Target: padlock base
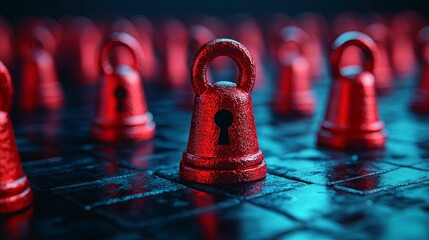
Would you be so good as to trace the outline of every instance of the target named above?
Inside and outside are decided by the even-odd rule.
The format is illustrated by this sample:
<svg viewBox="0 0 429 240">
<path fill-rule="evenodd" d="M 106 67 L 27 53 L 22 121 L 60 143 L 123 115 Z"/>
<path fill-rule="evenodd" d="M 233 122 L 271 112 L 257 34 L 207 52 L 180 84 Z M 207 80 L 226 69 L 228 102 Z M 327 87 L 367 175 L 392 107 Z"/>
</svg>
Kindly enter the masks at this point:
<svg viewBox="0 0 429 240">
<path fill-rule="evenodd" d="M 319 130 L 317 138 L 317 142 L 319 146 L 328 148 L 336 150 L 341 150 L 364 149 L 375 149 L 384 147 L 386 139 L 386 136 L 383 130 L 373 132 L 353 133 L 344 133 L 330 131 L 323 128 Z"/>
<path fill-rule="evenodd" d="M 265 161 L 263 161 L 257 165 L 239 169 L 229 170 L 210 169 L 198 168 L 188 165 L 183 161 L 181 161 L 180 166 L 180 178 L 187 181 L 200 183 L 205 184 L 235 184 L 242 183 L 251 182 L 262 179 L 266 177 L 266 165 Z"/>
<path fill-rule="evenodd" d="M 1 191 L 6 192 L 5 195 L 0 197 L 0 214 L 9 213 L 15 212 L 23 209 L 31 205 L 33 201 L 33 194 L 28 182 L 28 180 L 26 177 L 19 179 L 12 183 L 8 184 L 11 187 L 5 186 L 1 186 Z"/>
<path fill-rule="evenodd" d="M 155 134 L 155 126 L 152 115 L 148 113 L 143 117 L 141 117 L 141 121 L 137 122 L 123 123 L 111 123 L 100 121 L 94 122 L 91 132 L 91 136 L 98 141 L 107 142 L 130 141 L 143 141 L 151 139 Z"/>
</svg>

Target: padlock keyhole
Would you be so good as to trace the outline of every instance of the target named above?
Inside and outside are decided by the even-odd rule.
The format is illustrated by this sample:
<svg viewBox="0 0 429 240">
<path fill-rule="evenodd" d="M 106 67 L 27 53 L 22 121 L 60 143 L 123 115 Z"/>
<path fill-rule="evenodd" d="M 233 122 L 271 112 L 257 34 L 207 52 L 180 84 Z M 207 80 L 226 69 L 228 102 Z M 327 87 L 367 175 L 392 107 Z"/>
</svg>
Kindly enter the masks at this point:
<svg viewBox="0 0 429 240">
<path fill-rule="evenodd" d="M 125 107 L 124 105 L 124 101 L 128 94 L 127 90 L 124 87 L 120 86 L 115 89 L 114 94 L 117 101 L 117 104 L 116 111 L 120 113 L 124 112 Z"/>
<path fill-rule="evenodd" d="M 228 145 L 230 144 L 230 140 L 228 131 L 228 127 L 233 123 L 233 116 L 230 111 L 223 109 L 224 110 L 219 110 L 215 115 L 214 119 L 217 126 L 221 128 L 218 143 L 220 145 Z"/>
</svg>

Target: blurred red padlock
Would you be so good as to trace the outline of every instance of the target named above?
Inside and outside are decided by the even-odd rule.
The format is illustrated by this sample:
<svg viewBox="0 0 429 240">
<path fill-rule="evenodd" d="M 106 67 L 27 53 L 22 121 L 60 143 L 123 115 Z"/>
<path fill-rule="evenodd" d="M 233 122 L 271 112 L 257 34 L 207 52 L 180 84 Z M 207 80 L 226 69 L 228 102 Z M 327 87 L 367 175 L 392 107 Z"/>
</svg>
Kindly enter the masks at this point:
<svg viewBox="0 0 429 240">
<path fill-rule="evenodd" d="M 196 94 L 188 144 L 180 164 L 180 177 L 188 181 L 209 184 L 230 184 L 254 181 L 266 177 L 266 167 L 263 155 L 259 148 L 256 132 L 251 95 L 255 80 L 255 65 L 249 52 L 241 43 L 228 39 L 216 39 L 202 46 L 196 54 L 192 68 L 192 85 Z M 232 58 L 238 66 L 240 72 L 237 84 L 226 82 L 209 83 L 207 79 L 207 70 L 211 61 L 220 56 L 227 56 Z"/>
<path fill-rule="evenodd" d="M 73 79 L 80 84 L 94 84 L 98 78 L 98 68 L 97 57 L 99 45 L 102 39 L 102 34 L 99 28 L 95 25 L 93 21 L 84 17 L 75 17 L 71 22 L 66 33 L 68 44 L 63 46 L 63 53 L 71 55 L 68 59 L 72 62 L 71 70 L 73 74 Z"/>
<path fill-rule="evenodd" d="M 377 91 L 382 94 L 388 92 L 392 86 L 392 70 L 390 62 L 390 59 L 388 51 L 388 44 L 390 37 L 390 31 L 387 26 L 381 23 L 375 23 L 368 25 L 365 31 L 375 42 L 377 45 L 379 55 L 374 67 L 375 85 Z"/>
<path fill-rule="evenodd" d="M 161 78 L 165 86 L 174 89 L 179 89 L 186 85 L 186 81 L 188 77 L 187 70 L 188 48 L 187 50 L 188 42 L 188 37 L 187 30 L 183 23 L 177 19 L 173 18 L 169 18 L 164 21 L 160 28 L 157 41 L 159 51 L 160 51 L 162 74 Z"/>
<path fill-rule="evenodd" d="M 417 39 L 417 54 L 420 59 L 422 63 L 422 67 L 421 72 L 418 88 L 415 93 L 411 104 L 411 108 L 416 112 L 423 113 L 429 113 L 429 26 L 425 26 L 419 33 Z"/>
<path fill-rule="evenodd" d="M 16 144 L 9 112 L 12 104 L 13 92 L 12 84 L 9 73 L 5 66 L 0 62 L 0 133 L 0 209 L 0 213 L 9 213 L 20 210 L 30 205 L 33 199 L 32 192 L 29 183 L 29 181 L 24 172 L 21 165 L 19 154 Z"/>
<path fill-rule="evenodd" d="M 143 56 L 143 52 L 137 40 L 128 34 L 124 33 L 113 33 L 102 46 L 99 57 L 100 67 L 103 77 L 100 82 L 96 114 L 93 124 L 91 133 L 94 138 L 100 141 L 108 142 L 112 142 L 124 140 L 147 140 L 153 137 L 155 133 L 155 126 L 152 115 L 147 109 L 142 83 L 138 69 L 140 68 Z M 112 65 L 109 58 L 113 49 L 120 46 L 124 47 L 131 52 L 132 60 L 132 65 Z"/>
<path fill-rule="evenodd" d="M 395 15 L 392 20 L 390 24 L 390 28 L 392 32 L 392 39 L 391 56 L 392 66 L 394 70 L 396 75 L 400 77 L 408 77 L 412 75 L 417 68 L 417 61 L 414 49 L 414 43 L 415 37 L 419 30 L 423 27 L 422 23 L 423 21 L 420 16 L 420 15 L 415 12 L 411 11 L 405 11 Z"/>
<path fill-rule="evenodd" d="M 283 13 L 274 13 L 276 14 L 272 14 L 268 24 L 266 32 L 267 38 L 268 44 L 267 42 L 268 52 L 270 57 L 273 62 L 277 62 L 278 58 L 278 50 L 279 46 L 282 42 L 281 30 L 286 27 L 289 26 L 293 25 L 293 20 L 287 15 Z"/>
<path fill-rule="evenodd" d="M 13 42 L 12 40 L 13 38 L 13 33 L 12 28 L 7 20 L 0 16 L 0 61 L 4 62 L 4 64 L 10 68 L 13 64 L 15 59 L 14 53 L 15 55 Z"/>
<path fill-rule="evenodd" d="M 29 111 L 37 108 L 50 109 L 56 109 L 62 106 L 64 99 L 63 89 L 58 80 L 56 69 L 53 57 L 51 53 L 46 49 L 53 49 L 52 45 L 55 45 L 55 40 L 50 32 L 46 28 L 38 26 L 33 28 L 26 39 L 21 43 L 21 50 L 23 61 L 21 75 L 21 86 L 19 98 L 19 105 L 22 110 Z"/>
<path fill-rule="evenodd" d="M 374 83 L 374 77 L 373 72 L 377 54 L 377 47 L 374 41 L 368 35 L 358 32 L 346 32 L 338 37 L 334 44 L 334 48 L 331 57 L 331 66 L 333 74 L 333 80 L 325 117 L 317 136 L 317 141 L 320 146 L 341 150 L 356 149 L 364 149 L 379 148 L 384 146 L 386 139 L 383 122 L 379 119 L 377 105 Z M 361 69 L 345 69 L 341 69 L 340 61 L 343 56 L 346 49 L 351 46 L 355 46 L 362 50 L 365 58 Z"/>
<path fill-rule="evenodd" d="M 139 44 L 141 48 L 141 41 L 139 32 L 137 30 L 134 25 L 130 20 L 123 18 L 121 18 L 112 23 L 111 30 L 110 28 L 110 33 L 121 32 L 126 33 L 132 36 Z M 112 49 L 112 54 L 116 55 L 112 58 L 112 64 L 119 65 L 131 65 L 132 63 L 132 59 L 130 51 L 127 49 L 122 47 L 118 47 L 114 49 Z M 143 75 L 143 68 L 139 69 L 137 70 L 139 70 L 141 75 Z"/>
<path fill-rule="evenodd" d="M 274 108 L 278 114 L 288 114 L 293 113 L 306 115 L 312 113 L 315 105 L 311 83 L 311 71 L 309 63 L 304 54 L 305 47 L 311 43 L 310 36 L 301 29 L 297 27 L 287 27 L 282 30 L 283 42 L 278 49 L 278 64 L 279 68 L 278 85 L 275 92 L 274 103 Z"/>
</svg>

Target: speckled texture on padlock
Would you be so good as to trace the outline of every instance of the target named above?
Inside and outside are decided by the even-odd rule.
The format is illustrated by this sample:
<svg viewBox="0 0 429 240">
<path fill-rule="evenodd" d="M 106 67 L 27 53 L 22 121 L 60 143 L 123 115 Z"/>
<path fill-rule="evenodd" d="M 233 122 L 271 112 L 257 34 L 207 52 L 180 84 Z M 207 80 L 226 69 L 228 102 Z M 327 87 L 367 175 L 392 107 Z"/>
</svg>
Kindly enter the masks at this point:
<svg viewBox="0 0 429 240">
<path fill-rule="evenodd" d="M 216 39 L 201 47 L 195 57 L 192 69 L 192 84 L 196 94 L 188 146 L 184 153 L 180 166 L 180 177 L 189 181 L 210 184 L 230 184 L 254 181 L 266 177 L 266 167 L 263 155 L 259 148 L 256 132 L 251 95 L 255 79 L 255 67 L 249 51 L 241 44 L 233 40 L 227 39 Z M 227 56 L 232 58 L 238 66 L 240 72 L 237 84 L 230 82 L 220 82 L 213 84 L 207 82 L 207 71 L 209 63 L 218 56 Z M 229 122 L 225 130 L 215 119 L 219 111 L 229 112 L 233 119 L 220 119 Z M 227 134 L 229 139 L 226 143 L 221 140 L 223 134 Z"/>
<path fill-rule="evenodd" d="M 20 210 L 30 205 L 33 199 L 32 192 L 27 178 L 22 169 L 18 150 L 16 144 L 9 112 L 11 105 L 13 92 L 11 80 L 8 72 L 5 66 L 0 61 L 0 91 L 2 94 L 0 97 L 0 213 L 8 213 Z"/>
</svg>

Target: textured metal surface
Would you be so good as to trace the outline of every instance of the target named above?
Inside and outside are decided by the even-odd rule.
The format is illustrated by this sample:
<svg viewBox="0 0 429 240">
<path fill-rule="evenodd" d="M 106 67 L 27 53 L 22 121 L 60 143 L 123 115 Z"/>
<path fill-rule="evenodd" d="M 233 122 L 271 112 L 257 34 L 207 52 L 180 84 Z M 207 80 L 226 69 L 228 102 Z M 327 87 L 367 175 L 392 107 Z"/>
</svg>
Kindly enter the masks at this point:
<svg viewBox="0 0 429 240">
<path fill-rule="evenodd" d="M 105 42 L 100 52 L 100 66 L 103 76 L 99 85 L 99 92 L 96 112 L 91 133 L 94 138 L 101 141 L 112 142 L 124 140 L 146 140 L 152 138 L 155 133 L 155 123 L 154 125 L 152 114 L 148 112 L 145 97 L 142 91 L 142 85 L 138 70 L 140 69 L 143 53 L 137 41 L 130 35 L 123 33 L 113 33 Z M 109 55 L 113 49 L 119 46 L 125 47 L 132 54 L 132 62 L 130 66 L 122 65 L 112 66 L 109 59 Z"/>
<path fill-rule="evenodd" d="M 5 66 L 0 61 L 0 91 L 2 95 L 0 99 L 0 213 L 8 213 L 20 210 L 29 206 L 32 202 L 32 192 L 29 186 L 29 182 L 22 168 L 18 151 L 15 141 L 15 139 L 9 113 L 13 96 L 13 88 L 9 73 Z"/>
<path fill-rule="evenodd" d="M 379 118 L 373 71 L 375 62 L 374 57 L 378 54 L 376 45 L 370 37 L 360 32 L 348 32 L 339 36 L 334 44 L 334 48 L 331 58 L 331 66 L 333 74 L 333 81 L 325 118 L 318 133 L 318 144 L 321 146 L 342 150 L 357 148 L 366 149 L 379 148 L 384 146 L 386 139 L 383 122 Z M 348 74 L 341 68 L 340 64 L 344 51 L 351 46 L 356 46 L 362 50 L 366 59 L 363 60 L 362 70 L 352 74 Z"/>
<path fill-rule="evenodd" d="M 242 44 L 230 39 L 216 39 L 202 46 L 196 54 L 192 68 L 192 85 L 196 94 L 188 144 L 182 159 L 180 173 L 181 178 L 194 182 L 212 184 L 224 184 L 241 183 L 258 180 L 266 176 L 266 168 L 262 153 L 259 148 L 256 132 L 251 94 L 255 80 L 255 66 L 249 52 Z M 207 77 L 208 64 L 218 56 L 229 56 L 239 65 L 239 75 L 237 83 L 227 82 L 209 83 Z M 216 119 L 219 116 L 232 119 Z M 227 142 L 223 143 L 222 138 L 227 138 Z M 223 112 L 230 114 L 217 115 Z M 227 124 L 222 127 L 221 123 Z"/>
</svg>

